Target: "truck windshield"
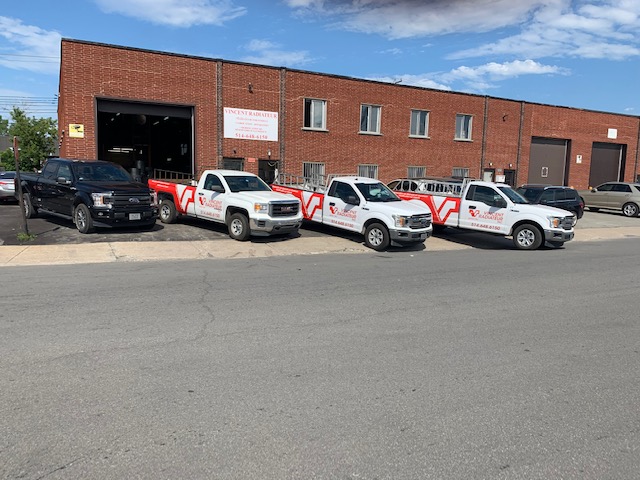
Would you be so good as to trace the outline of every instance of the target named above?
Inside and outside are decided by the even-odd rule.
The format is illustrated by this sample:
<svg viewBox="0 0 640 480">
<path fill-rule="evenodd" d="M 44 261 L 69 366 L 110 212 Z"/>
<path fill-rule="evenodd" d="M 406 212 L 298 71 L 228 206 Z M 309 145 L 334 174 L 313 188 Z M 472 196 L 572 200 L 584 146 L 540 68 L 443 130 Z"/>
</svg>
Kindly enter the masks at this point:
<svg viewBox="0 0 640 480">
<path fill-rule="evenodd" d="M 132 179 L 126 170 L 119 165 L 100 163 L 93 164 L 90 162 L 85 163 L 74 163 L 72 167 L 75 177 L 80 181 L 111 182 L 132 182 Z"/>
<path fill-rule="evenodd" d="M 499 186 L 498 189 L 511 200 L 514 204 L 526 204 L 530 202 L 520 194 L 511 188 L 507 186 Z"/>
<path fill-rule="evenodd" d="M 366 201 L 375 202 L 388 202 L 401 201 L 387 186 L 380 182 L 376 183 L 356 183 L 356 186 L 364 197 Z"/>
<path fill-rule="evenodd" d="M 232 192 L 253 191 L 269 191 L 272 189 L 267 184 L 258 177 L 243 175 L 234 176 L 226 175 L 224 177 L 229 187 Z"/>
</svg>

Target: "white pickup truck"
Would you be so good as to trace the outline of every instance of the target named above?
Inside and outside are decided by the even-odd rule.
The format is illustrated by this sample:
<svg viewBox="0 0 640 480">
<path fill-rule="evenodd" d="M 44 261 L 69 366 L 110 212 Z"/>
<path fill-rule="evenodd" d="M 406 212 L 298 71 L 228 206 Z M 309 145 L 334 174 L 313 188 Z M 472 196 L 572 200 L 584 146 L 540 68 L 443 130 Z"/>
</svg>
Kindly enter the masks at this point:
<svg viewBox="0 0 640 480">
<path fill-rule="evenodd" d="M 187 185 L 161 180 L 148 180 L 148 186 L 157 192 L 159 207 L 159 218 L 164 223 L 174 223 L 179 215 L 189 216 L 226 224 L 231 238 L 241 241 L 247 240 L 251 235 L 262 236 L 297 232 L 303 222 L 300 202 L 295 196 L 275 192 L 257 176 L 247 172 L 228 170 L 205 170 L 196 186 Z"/>
<path fill-rule="evenodd" d="M 568 211 L 548 206 L 529 204 L 527 200 L 512 189 L 509 185 L 476 180 L 432 179 L 397 179 L 387 185 L 401 198 L 407 200 L 419 200 L 428 206 L 433 216 L 434 228 L 452 227 L 513 237 L 514 244 L 518 249 L 531 250 L 541 247 L 545 241 L 556 248 L 573 239 L 576 216 Z"/>
<path fill-rule="evenodd" d="M 424 242 L 432 234 L 431 214 L 428 208 L 422 206 L 417 202 L 405 202 L 399 198 L 379 180 L 364 177 L 346 176 L 327 177 L 328 182 L 321 178 L 314 182 L 309 179 L 283 174 L 272 187 L 274 191 L 293 195 L 301 201 L 304 220 L 328 225 L 341 229 L 363 234 L 367 246 L 378 251 L 386 249 L 389 245 L 400 246 Z"/>
</svg>

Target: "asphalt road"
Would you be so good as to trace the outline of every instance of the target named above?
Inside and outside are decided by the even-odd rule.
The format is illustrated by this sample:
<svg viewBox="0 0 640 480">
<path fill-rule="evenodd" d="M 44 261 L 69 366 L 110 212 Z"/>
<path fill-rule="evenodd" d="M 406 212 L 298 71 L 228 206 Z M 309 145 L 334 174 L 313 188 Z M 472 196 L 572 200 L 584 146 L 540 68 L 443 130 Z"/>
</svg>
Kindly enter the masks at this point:
<svg viewBox="0 0 640 480">
<path fill-rule="evenodd" d="M 0 479 L 176 478 L 205 479 L 637 479 L 640 468 L 640 325 L 637 320 L 640 309 L 637 238 L 602 242 L 578 242 L 566 249 L 528 252 L 468 249 L 424 255 L 396 252 L 247 259 L 20 267 L 5 267 L 0 320 Z"/>
</svg>

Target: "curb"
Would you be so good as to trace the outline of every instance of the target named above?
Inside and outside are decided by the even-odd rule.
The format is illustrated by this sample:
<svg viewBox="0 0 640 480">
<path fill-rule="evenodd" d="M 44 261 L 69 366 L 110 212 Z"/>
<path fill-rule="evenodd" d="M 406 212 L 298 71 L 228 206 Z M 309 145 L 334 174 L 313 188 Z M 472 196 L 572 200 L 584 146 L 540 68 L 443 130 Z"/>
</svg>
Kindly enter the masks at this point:
<svg viewBox="0 0 640 480">
<path fill-rule="evenodd" d="M 229 239 L 210 241 L 143 242 L 117 242 L 46 246 L 38 245 L 0 246 L 0 266 L 54 265 L 96 263 L 135 262 L 173 260 L 222 259 L 256 258 L 304 255 L 351 253 L 377 253 L 361 244 L 350 240 L 336 237 L 288 239 L 284 241 L 264 243 L 258 242 L 239 242 Z M 576 230 L 576 238 L 572 242 L 611 240 L 629 238 L 640 238 L 640 227 L 623 227 L 619 228 L 593 228 Z M 449 250 L 473 249 L 473 246 L 453 242 L 443 238 L 431 237 L 419 248 L 410 248 L 406 251 L 417 254 Z"/>
</svg>

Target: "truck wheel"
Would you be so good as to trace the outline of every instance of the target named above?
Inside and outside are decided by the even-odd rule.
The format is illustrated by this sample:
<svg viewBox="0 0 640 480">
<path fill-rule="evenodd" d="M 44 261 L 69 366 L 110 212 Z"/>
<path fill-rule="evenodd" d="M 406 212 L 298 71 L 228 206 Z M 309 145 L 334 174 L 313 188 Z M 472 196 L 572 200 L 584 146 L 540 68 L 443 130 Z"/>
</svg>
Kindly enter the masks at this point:
<svg viewBox="0 0 640 480">
<path fill-rule="evenodd" d="M 93 225 L 93 221 L 88 207 L 84 204 L 79 204 L 75 209 L 73 217 L 74 217 L 74 222 L 79 232 L 83 234 L 91 233 L 94 229 Z"/>
<path fill-rule="evenodd" d="M 625 216 L 630 217 L 634 217 L 638 216 L 638 212 L 639 210 L 637 205 L 633 203 L 627 203 L 623 205 L 622 211 Z"/>
<path fill-rule="evenodd" d="M 177 216 L 176 208 L 174 202 L 167 199 L 161 201 L 159 209 L 159 217 L 162 223 L 166 223 L 168 224 L 175 223 Z"/>
<path fill-rule="evenodd" d="M 384 225 L 377 223 L 372 223 L 366 228 L 365 235 L 365 243 L 368 247 L 373 249 L 377 251 L 381 251 L 385 249 L 389 246 L 389 234 L 387 229 Z"/>
<path fill-rule="evenodd" d="M 514 244 L 518 249 L 527 250 L 534 250 L 539 248 L 542 243 L 542 234 L 539 229 L 532 225 L 528 224 L 523 224 L 516 228 L 513 234 L 513 240 Z"/>
<path fill-rule="evenodd" d="M 31 199 L 30 194 L 26 193 L 24 194 L 23 195 L 23 203 L 25 211 L 25 217 L 28 219 L 35 217 L 37 214 L 37 209 L 34 207 Z"/>
<path fill-rule="evenodd" d="M 231 238 L 240 241 L 245 241 L 249 239 L 250 235 L 249 223 L 247 217 L 243 214 L 239 213 L 235 213 L 230 217 L 228 225 L 229 235 Z"/>
</svg>

